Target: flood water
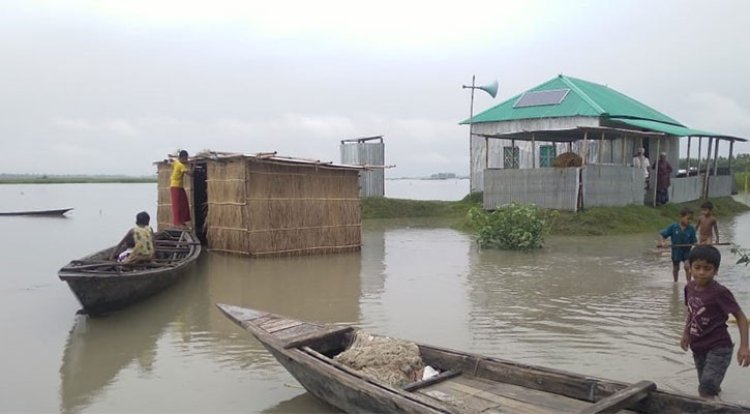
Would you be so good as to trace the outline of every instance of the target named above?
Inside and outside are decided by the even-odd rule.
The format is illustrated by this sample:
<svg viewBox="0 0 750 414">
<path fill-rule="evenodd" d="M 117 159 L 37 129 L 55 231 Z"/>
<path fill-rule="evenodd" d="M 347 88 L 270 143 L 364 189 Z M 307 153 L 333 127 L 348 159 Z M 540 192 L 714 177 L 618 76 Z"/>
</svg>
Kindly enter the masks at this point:
<svg viewBox="0 0 750 414">
<path fill-rule="evenodd" d="M 156 184 L 72 184 L 68 185 L 0 185 L 1 210 L 37 209 L 75 207 L 67 218 L 0 217 L 0 330 L 3 334 L 0 355 L 0 411 L 87 413 L 132 412 L 329 412 L 333 410 L 305 392 L 252 337 L 223 317 L 213 304 L 222 302 L 253 307 L 317 322 L 352 323 L 381 334 L 622 381 L 654 380 L 661 389 L 695 394 L 696 383 L 691 355 L 678 348 L 684 315 L 680 283 L 672 283 L 670 257 L 655 252 L 655 233 L 616 237 L 552 237 L 544 249 L 533 253 L 477 250 L 470 236 L 430 221 L 371 221 L 364 223 L 362 253 L 274 259 L 255 259 L 207 252 L 183 282 L 148 300 L 102 319 L 76 315 L 79 303 L 55 272 L 68 261 L 115 243 L 132 224 L 136 212 L 145 210 L 155 217 Z M 728 248 L 722 248 L 725 259 L 718 279 L 732 290 L 746 312 L 750 309 L 750 268 L 736 265 Z M 732 363 L 723 386 L 722 399 L 750 404 L 750 371 Z M 750 213 L 720 223 L 722 239 L 750 247 Z M 730 325 L 730 332 L 737 342 L 737 325 Z"/>
</svg>

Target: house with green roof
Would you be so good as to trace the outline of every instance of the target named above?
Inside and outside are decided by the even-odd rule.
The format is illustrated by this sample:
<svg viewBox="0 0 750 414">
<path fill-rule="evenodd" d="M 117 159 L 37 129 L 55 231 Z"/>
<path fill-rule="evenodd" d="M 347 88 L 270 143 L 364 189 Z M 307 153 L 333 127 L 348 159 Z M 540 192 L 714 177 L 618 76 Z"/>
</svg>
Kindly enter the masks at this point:
<svg viewBox="0 0 750 414">
<path fill-rule="evenodd" d="M 731 163 L 733 144 L 746 139 L 691 128 L 651 107 L 607 86 L 562 75 L 552 79 L 513 97 L 462 122 L 470 126 L 471 192 L 484 191 L 485 207 L 491 209 L 510 202 L 532 202 L 542 207 L 571 210 L 600 205 L 622 205 L 647 202 L 655 203 L 655 174 L 648 174 L 648 185 L 645 172 L 632 166 L 638 147 L 643 149 L 653 164 L 659 154 L 665 153 L 666 159 L 674 168 L 669 194 L 671 202 L 683 202 L 709 196 L 730 195 L 733 181 L 730 176 L 717 175 L 716 159 L 720 142 L 729 146 Z M 572 153 L 580 157 L 581 166 L 572 168 L 552 168 L 553 160 L 564 153 Z M 688 151 L 688 172 L 685 177 L 677 177 L 681 143 L 686 143 Z"/>
</svg>

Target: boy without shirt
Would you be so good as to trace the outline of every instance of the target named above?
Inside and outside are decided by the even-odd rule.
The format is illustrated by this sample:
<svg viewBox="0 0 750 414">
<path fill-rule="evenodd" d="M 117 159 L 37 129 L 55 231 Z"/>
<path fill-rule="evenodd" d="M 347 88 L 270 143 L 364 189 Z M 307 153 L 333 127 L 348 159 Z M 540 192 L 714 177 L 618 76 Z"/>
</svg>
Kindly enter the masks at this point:
<svg viewBox="0 0 750 414">
<path fill-rule="evenodd" d="M 713 214 L 713 204 L 709 201 L 707 201 L 701 205 L 702 213 L 698 220 L 696 227 L 698 232 L 698 244 L 710 244 L 719 243 L 718 223 L 716 218 Z"/>
</svg>

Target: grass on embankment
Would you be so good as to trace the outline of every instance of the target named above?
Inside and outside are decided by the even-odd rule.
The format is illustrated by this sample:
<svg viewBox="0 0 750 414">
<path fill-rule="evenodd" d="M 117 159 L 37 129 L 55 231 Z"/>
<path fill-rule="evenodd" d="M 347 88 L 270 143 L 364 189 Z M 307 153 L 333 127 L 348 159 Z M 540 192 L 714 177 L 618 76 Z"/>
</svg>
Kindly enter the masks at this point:
<svg viewBox="0 0 750 414">
<path fill-rule="evenodd" d="M 655 208 L 637 205 L 618 207 L 596 207 L 575 213 L 562 211 L 554 222 L 550 233 L 558 235 L 611 235 L 640 233 L 657 231 L 678 220 L 680 208 L 687 206 L 694 210 L 694 224 L 698 217 L 703 200 L 696 200 L 687 203 L 669 204 Z M 468 210 L 472 207 L 481 207 L 481 193 L 474 193 L 456 202 L 442 201 L 427 201 L 380 198 L 362 198 L 363 219 L 421 217 L 448 218 L 455 228 L 470 229 L 467 217 Z M 749 210 L 750 207 L 729 197 L 711 199 L 715 207 L 714 211 L 719 220 Z"/>
</svg>

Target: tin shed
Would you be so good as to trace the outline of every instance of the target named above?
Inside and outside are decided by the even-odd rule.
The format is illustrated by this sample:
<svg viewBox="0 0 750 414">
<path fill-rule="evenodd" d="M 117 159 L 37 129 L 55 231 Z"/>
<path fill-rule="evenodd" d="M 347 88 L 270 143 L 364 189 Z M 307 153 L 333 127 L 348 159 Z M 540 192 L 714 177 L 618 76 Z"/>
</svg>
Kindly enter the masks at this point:
<svg viewBox="0 0 750 414">
<path fill-rule="evenodd" d="M 189 161 L 193 176 L 185 179 L 185 187 L 190 201 L 194 227 L 200 238 L 209 250 L 260 256 L 318 254 L 356 251 L 361 248 L 361 219 L 359 189 L 359 173 L 362 168 L 316 161 L 278 156 L 274 153 L 249 155 L 211 152 L 204 152 L 192 157 Z M 157 163 L 158 173 L 158 204 L 157 221 L 160 228 L 172 226 L 172 220 L 169 183 L 172 162 L 166 160 Z"/>
</svg>

